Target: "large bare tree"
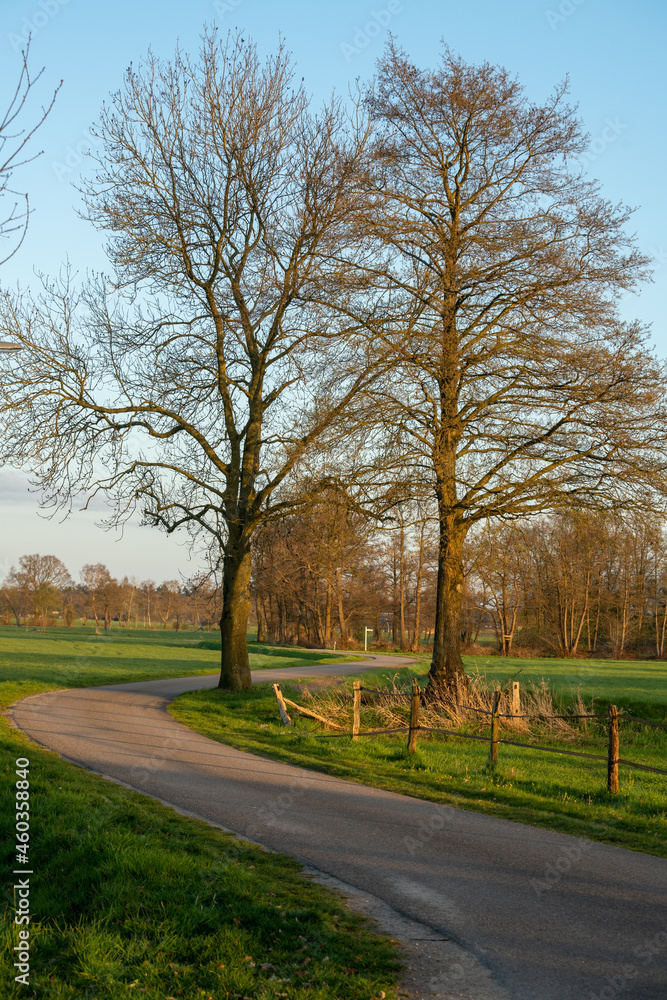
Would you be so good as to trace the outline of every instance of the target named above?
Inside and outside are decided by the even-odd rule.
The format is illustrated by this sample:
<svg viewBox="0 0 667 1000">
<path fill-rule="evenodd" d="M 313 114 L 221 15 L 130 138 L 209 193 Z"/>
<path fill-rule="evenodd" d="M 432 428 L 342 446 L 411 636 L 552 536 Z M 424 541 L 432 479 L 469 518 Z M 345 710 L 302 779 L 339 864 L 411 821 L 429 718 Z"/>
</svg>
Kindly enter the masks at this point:
<svg viewBox="0 0 667 1000">
<path fill-rule="evenodd" d="M 36 554 L 20 556 L 18 569 L 12 567 L 7 579 L 8 589 L 17 588 L 24 596 L 25 605 L 33 613 L 35 622 L 39 622 L 44 628 L 48 622 L 50 614 L 58 610 L 62 605 L 62 591 L 72 585 L 68 570 L 58 558 L 52 555 L 43 556 Z M 15 617 L 19 625 L 19 615 Z"/>
<path fill-rule="evenodd" d="M 0 112 L 0 242 L 0 264 L 4 263 L 17 252 L 26 234 L 30 212 L 29 195 L 16 189 L 14 179 L 16 172 L 40 155 L 39 151 L 34 153 L 29 151 L 28 146 L 36 131 L 43 123 L 52 108 L 62 81 L 56 88 L 48 105 L 42 107 L 29 123 L 24 120 L 31 95 L 44 70 L 40 70 L 35 76 L 31 74 L 29 63 L 30 39 L 21 55 L 21 66 L 15 90 L 4 106 L 4 112 Z"/>
<path fill-rule="evenodd" d="M 372 346 L 364 353 L 358 321 L 346 319 L 347 301 L 359 294 L 347 283 L 358 237 L 353 226 L 359 159 L 364 153 L 364 131 L 335 100 L 314 115 L 302 85 L 294 82 L 289 56 L 283 48 L 262 63 L 253 45 L 236 35 L 222 41 L 209 31 L 195 60 L 179 52 L 168 63 L 149 56 L 137 69 L 129 68 L 122 88 L 103 111 L 97 133 L 103 145 L 95 178 L 85 189 L 89 218 L 109 236 L 108 253 L 115 270 L 113 286 L 98 279 L 76 293 L 68 281 L 47 283 L 37 300 L 5 299 L 3 323 L 24 346 L 20 361 L 3 370 L 5 460 L 31 468 L 49 503 L 58 506 L 80 493 L 102 492 L 113 503 L 110 519 L 117 522 L 137 508 L 146 522 L 171 532 L 184 527 L 222 556 L 221 687 L 239 690 L 251 686 L 246 637 L 250 600 L 251 538 L 259 523 L 294 502 L 286 485 L 298 462 L 375 374 Z"/>
<path fill-rule="evenodd" d="M 393 307 L 384 336 L 395 352 L 395 373 L 375 402 L 388 439 L 383 456 L 397 475 L 421 489 L 426 485 L 437 503 L 440 531 L 435 641 L 429 688 L 434 696 L 466 682 L 460 647 L 464 539 L 471 526 L 489 518 L 513 518 L 567 506 L 615 508 L 631 502 L 651 506 L 664 483 L 664 458 L 653 447 L 664 427 L 665 372 L 646 345 L 645 330 L 618 320 L 617 298 L 645 277 L 647 264 L 626 232 L 629 210 L 604 200 L 596 183 L 583 177 L 577 161 L 588 141 L 561 85 L 544 104 L 530 104 L 518 82 L 497 66 L 468 64 L 445 48 L 437 70 L 421 70 L 391 41 L 367 101 L 375 122 L 375 165 L 369 175 L 365 229 L 377 248 L 377 262 L 368 279 Z"/>
</svg>

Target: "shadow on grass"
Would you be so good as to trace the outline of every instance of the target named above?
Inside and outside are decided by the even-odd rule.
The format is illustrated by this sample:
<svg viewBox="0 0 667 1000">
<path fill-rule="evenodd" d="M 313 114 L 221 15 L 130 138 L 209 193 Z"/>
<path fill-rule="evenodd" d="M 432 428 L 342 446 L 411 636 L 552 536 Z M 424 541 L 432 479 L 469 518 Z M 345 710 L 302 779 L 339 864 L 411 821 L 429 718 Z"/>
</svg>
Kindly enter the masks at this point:
<svg viewBox="0 0 667 1000">
<path fill-rule="evenodd" d="M 407 754 L 404 735 L 353 740 L 349 737 L 326 738 L 317 725 L 299 718 L 292 730 L 283 727 L 277 717 L 275 698 L 266 684 L 241 697 L 216 690 L 189 691 L 173 701 L 169 713 L 199 733 L 242 750 L 380 788 L 634 849 L 667 857 L 667 797 L 664 777 L 621 767 L 621 793 L 615 797 L 606 792 L 606 762 L 580 759 L 501 745 L 499 763 L 493 771 L 488 768 L 488 746 L 483 742 L 421 736 L 416 754 Z M 640 761 L 664 767 L 666 733 L 655 744 L 654 730 L 634 733 L 636 750 L 645 736 Z M 587 738 L 577 749 L 605 755 L 605 731 Z M 559 741 L 540 737 L 540 744 L 559 746 Z M 298 689 L 285 688 L 289 696 L 299 700 Z"/>
<path fill-rule="evenodd" d="M 13 760 L 26 754 L 30 759 L 30 792 L 35 811 L 31 832 L 30 866 L 39 876 L 31 881 L 31 987 L 45 1000 L 72 1000 L 93 995 L 100 1000 L 129 1000 L 133 998 L 254 996 L 270 1000 L 287 995 L 294 998 L 334 997 L 349 1000 L 388 993 L 392 996 L 397 966 L 395 945 L 375 935 L 332 894 L 302 876 L 296 862 L 252 846 L 64 762 L 28 742 L 22 734 L 0 729 L 0 746 L 6 763 L 0 807 L 3 864 L 10 870 L 16 866 L 12 852 L 14 836 Z M 9 999 L 22 996 L 26 990 L 14 981 L 13 950 L 18 941 L 13 915 L 14 901 L 11 889 L 5 892 L 6 917 L 0 935 L 0 995 Z"/>
</svg>

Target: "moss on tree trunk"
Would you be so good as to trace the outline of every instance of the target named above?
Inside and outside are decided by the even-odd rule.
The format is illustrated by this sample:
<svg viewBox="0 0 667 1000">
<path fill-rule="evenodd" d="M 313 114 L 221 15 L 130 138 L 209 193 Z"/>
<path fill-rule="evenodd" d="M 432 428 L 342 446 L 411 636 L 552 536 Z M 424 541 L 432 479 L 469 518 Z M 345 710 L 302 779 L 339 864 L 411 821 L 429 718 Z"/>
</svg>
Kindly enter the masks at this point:
<svg viewBox="0 0 667 1000">
<path fill-rule="evenodd" d="M 439 548 L 433 657 L 429 673 L 427 697 L 432 699 L 454 693 L 461 688 L 467 688 L 468 681 L 460 651 L 461 639 L 461 617 L 464 575 L 463 564 L 463 546 L 466 528 L 460 520 L 450 514 L 441 519 Z"/>
<path fill-rule="evenodd" d="M 251 605 L 249 586 L 251 571 L 251 557 L 248 539 L 242 538 L 234 539 L 230 538 L 224 557 L 223 568 L 223 608 L 220 621 L 221 641 L 221 671 L 218 687 L 229 691 L 250 690 L 252 684 L 247 643 L 247 630 Z"/>
</svg>

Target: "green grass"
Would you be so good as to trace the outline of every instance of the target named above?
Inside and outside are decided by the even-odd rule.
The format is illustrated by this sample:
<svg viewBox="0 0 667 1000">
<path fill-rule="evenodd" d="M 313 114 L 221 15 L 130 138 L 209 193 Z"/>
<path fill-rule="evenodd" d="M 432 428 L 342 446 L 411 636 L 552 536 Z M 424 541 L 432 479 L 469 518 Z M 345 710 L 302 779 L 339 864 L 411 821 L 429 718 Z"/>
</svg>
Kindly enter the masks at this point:
<svg viewBox="0 0 667 1000">
<path fill-rule="evenodd" d="M 6 854 L 13 841 L 12 764 L 18 754 L 30 756 L 31 799 L 33 806 L 31 865 L 31 986 L 38 996 L 52 1000 L 76 1000 L 87 997 L 103 1000 L 230 997 L 351 998 L 372 998 L 384 990 L 392 996 L 396 967 L 394 945 L 372 934 L 330 893 L 301 875 L 297 863 L 234 839 L 199 822 L 178 815 L 151 800 L 89 774 L 5 731 L 0 736 L 4 760 L 0 822 L 5 867 L 14 868 L 13 857 Z M 6 891 L 1 949 L 0 996 L 11 998 L 29 994 L 14 982 L 12 949 L 17 943 L 11 888 Z M 9 873 L 4 880 L 10 887 L 15 878 Z"/>
<path fill-rule="evenodd" d="M 5 890 L 1 939 L 0 995 L 9 998 L 35 994 L 48 1000 L 132 1000 L 270 998 L 368 1000 L 384 992 L 393 999 L 398 967 L 395 944 L 374 934 L 363 921 L 348 912 L 339 898 L 302 875 L 296 862 L 245 843 L 57 758 L 2 722 L 0 733 L 2 788 L 0 819 Z M 130 635 L 96 636 L 55 629 L 45 634 L 2 629 L 0 636 L 0 708 L 22 696 L 55 687 L 103 684 L 214 670 L 217 653 L 196 648 L 202 634 Z M 14 921 L 14 760 L 26 756 L 30 759 L 31 829 L 31 983 L 29 991 L 14 982 L 13 949 L 18 942 Z M 294 652 L 295 667 L 304 661 Z"/>
<path fill-rule="evenodd" d="M 544 677 L 561 694 L 574 693 L 579 685 L 586 699 L 594 698 L 599 704 L 615 703 L 620 707 L 641 706 L 642 710 L 658 709 L 664 718 L 667 714 L 667 661 L 568 659 L 550 658 L 491 657 L 475 656 L 465 658 L 467 672 L 485 674 L 490 679 L 496 679 L 502 682 L 517 674 L 516 678 L 522 683 L 527 683 L 531 680 L 538 681 Z"/>
<path fill-rule="evenodd" d="M 305 668 L 312 665 L 327 664 L 338 662 L 355 662 L 367 658 L 359 655 L 351 655 L 346 652 L 337 653 L 306 650 L 298 647 L 288 646 L 272 647 L 248 641 L 248 647 L 250 651 L 251 668 L 256 669 L 281 669 L 285 667 L 301 666 Z M 201 649 L 221 651 L 221 643 L 219 639 L 206 639 L 199 643 Z"/>
<path fill-rule="evenodd" d="M 267 685 L 256 687 L 249 697 L 213 691 L 188 692 L 178 698 L 168 709 L 175 718 L 201 733 L 238 748 L 388 790 L 667 857 L 667 777 L 620 766 L 620 794 L 612 796 L 606 791 L 606 762 L 575 758 L 501 745 L 496 771 L 488 770 L 488 744 L 468 740 L 420 736 L 417 754 L 407 756 L 404 737 L 323 738 L 317 725 L 301 718 L 293 731 L 281 727 L 274 697 Z M 621 757 L 667 769 L 667 732 L 646 726 L 621 724 Z M 606 755 L 606 730 L 600 725 L 572 746 L 542 735 L 534 742 L 543 745 Z M 616 700 L 645 714 L 667 714 L 663 705 L 650 699 L 646 702 L 621 697 L 617 690 Z M 415 676 L 424 681 L 428 664 L 421 661 L 392 674 L 405 684 Z M 378 686 L 386 672 L 364 673 L 365 686 Z M 375 725 L 371 708 L 362 716 L 362 729 Z M 288 697 L 299 702 L 299 688 L 282 685 Z M 500 673 L 487 676 L 509 677 L 514 672 L 507 661 Z M 624 667 L 629 673 L 636 664 L 627 662 Z M 562 683 L 561 692 L 567 695 L 567 683 Z M 637 689 L 630 683 L 628 687 L 633 695 Z M 552 661 L 541 661 L 542 668 Z"/>
<path fill-rule="evenodd" d="M 168 677 L 217 673 L 220 662 L 220 642 L 209 633 L 204 639 L 202 632 L 178 632 L 158 630 L 112 630 L 98 634 L 90 628 L 69 629 L 55 628 L 39 631 L 0 626 L 0 682 L 4 691 L 5 705 L 33 693 L 58 688 L 114 684 Z M 315 663 L 334 662 L 341 657 L 292 648 L 272 647 L 249 642 L 251 669 L 285 667 L 304 668 Z"/>
<path fill-rule="evenodd" d="M 332 895 L 299 874 L 297 864 L 244 843 L 65 762 L 4 725 L 0 729 L 3 756 L 0 825 L 6 867 L 13 868 L 13 760 L 29 755 L 34 815 L 32 834 L 32 980 L 30 993 L 16 988 L 11 970 L 15 933 L 11 874 L 6 877 L 0 994 L 9 998 L 35 993 L 46 1000 L 132 1000 L 273 998 L 359 1000 L 395 995 L 396 953 L 392 943 L 375 936 Z M 240 697 L 210 691 L 185 694 L 173 706 L 173 714 L 202 733 L 252 751 L 375 786 L 657 854 L 665 855 L 665 778 L 621 768 L 621 794 L 612 799 L 605 790 L 605 765 L 501 746 L 498 770 L 486 771 L 486 746 L 466 741 L 433 742 L 422 738 L 412 759 L 404 751 L 404 740 L 317 739 L 310 723 L 299 723 L 301 732 L 287 734 L 278 723 L 274 696 L 265 684 Z M 114 683 L 217 671 L 219 654 L 212 633 L 115 630 L 98 636 L 89 629 L 53 629 L 43 633 L 0 627 L 0 708 L 27 694 L 58 687 Z M 565 694 L 581 683 L 587 693 L 654 718 L 665 714 L 667 679 L 664 664 L 477 658 L 476 665 L 491 678 L 505 679 L 522 669 L 521 679 L 551 677 Z M 665 767 L 663 733 L 638 727 L 622 735 L 622 755 Z M 297 678 L 327 654 L 250 645 L 253 666 L 295 666 Z M 423 677 L 428 664 L 416 661 L 399 673 L 399 678 Z M 593 752 L 605 752 L 602 734 L 587 743 Z M 377 676 L 364 674 L 366 685 L 377 684 Z"/>
<path fill-rule="evenodd" d="M 564 696 L 574 695 L 579 687 L 586 700 L 594 699 L 601 707 L 611 703 L 624 707 L 651 713 L 650 717 L 663 718 L 667 716 L 667 661 L 569 659 L 546 657 L 487 657 L 483 656 L 463 656 L 467 673 L 472 676 L 478 674 L 503 683 L 514 677 L 522 684 L 537 683 L 544 677 L 557 693 Z M 422 655 L 390 652 L 382 655 L 414 656 L 415 662 L 408 667 L 418 679 L 426 677 L 429 663 Z"/>
</svg>

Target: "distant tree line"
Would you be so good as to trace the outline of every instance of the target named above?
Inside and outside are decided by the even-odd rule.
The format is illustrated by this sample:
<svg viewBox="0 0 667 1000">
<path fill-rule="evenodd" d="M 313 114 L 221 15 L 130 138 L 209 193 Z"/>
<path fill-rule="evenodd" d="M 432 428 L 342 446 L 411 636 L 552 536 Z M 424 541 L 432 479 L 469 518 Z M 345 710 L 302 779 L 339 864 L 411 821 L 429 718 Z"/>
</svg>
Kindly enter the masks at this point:
<svg viewBox="0 0 667 1000">
<path fill-rule="evenodd" d="M 652 515 L 617 516 L 596 512 L 565 513 L 506 523 L 488 523 L 469 536 L 466 547 L 461 638 L 463 650 L 509 654 L 667 658 L 667 536 L 662 520 Z M 432 650 L 437 582 L 437 523 L 418 508 L 401 507 L 390 527 L 380 527 L 348 507 L 320 502 L 303 512 L 270 523 L 258 534 L 253 553 L 251 624 L 262 642 L 322 647 L 355 648 L 363 644 L 365 628 L 369 645 L 415 651 Z M 115 579 L 104 564 L 85 564 L 77 584 L 59 558 L 34 554 L 21 557 L 0 588 L 0 611 L 3 623 L 39 627 L 80 622 L 108 630 L 113 622 L 127 628 L 211 629 L 220 620 L 222 593 L 217 573 L 202 574 L 188 581 Z"/>
<path fill-rule="evenodd" d="M 619 301 L 646 281 L 652 267 L 629 228 L 632 210 L 607 198 L 580 165 L 589 140 L 562 82 L 537 103 L 503 66 L 469 63 L 444 45 L 434 67 L 421 67 L 390 37 L 372 80 L 361 80 L 355 93 L 315 108 L 283 42 L 265 58 L 240 30 L 223 37 L 205 28 L 197 54 L 134 61 L 94 126 L 96 169 L 82 184 L 85 217 L 105 238 L 109 269 L 83 280 L 69 272 L 0 295 L 0 331 L 22 349 L 0 365 L 0 461 L 30 474 L 47 510 L 69 510 L 75 498 L 105 496 L 111 526 L 133 516 L 168 533 L 185 530 L 219 570 L 222 689 L 251 689 L 247 634 L 254 606 L 262 630 L 274 637 L 320 643 L 369 627 L 405 646 L 433 637 L 427 700 L 455 694 L 468 683 L 460 650 L 480 626 L 495 627 L 503 653 L 529 640 L 541 649 L 638 648 L 657 627 L 648 587 L 625 573 L 623 531 L 612 518 L 623 510 L 667 512 L 667 365 L 655 356 L 645 326 L 621 316 Z M 595 547 L 581 584 L 578 549 L 567 573 L 559 560 L 582 510 L 598 511 L 604 566 Z M 399 511 L 408 501 L 425 505 L 424 521 Z M 539 545 L 528 542 L 530 517 L 538 518 Z"/>
<path fill-rule="evenodd" d="M 488 653 L 490 636 L 500 655 L 667 656 L 667 539 L 662 521 L 651 515 L 618 516 L 594 512 L 566 513 L 506 523 L 488 523 L 469 535 L 466 546 L 461 639 L 465 651 L 478 649 L 481 638 Z M 263 531 L 255 548 L 254 592 L 259 633 L 268 641 L 330 646 L 334 640 L 343 645 L 360 645 L 365 627 L 373 629 L 368 641 L 415 651 L 432 643 L 435 614 L 437 566 L 437 526 L 431 520 L 405 516 L 405 523 L 388 530 L 371 529 L 364 519 L 336 508 L 323 508 L 270 525 Z"/>
<path fill-rule="evenodd" d="M 152 580 L 139 581 L 126 576 L 119 580 L 113 577 L 106 566 L 100 563 L 83 565 L 78 584 L 73 580 L 63 562 L 53 555 L 30 554 L 20 557 L 18 568 L 12 568 L 0 588 L 0 611 L 3 623 L 44 628 L 48 625 L 74 626 L 78 622 L 107 630 L 114 622 L 126 628 L 210 628 L 218 622 L 220 612 L 216 583 L 203 578 L 182 583 L 176 580 L 167 580 L 158 585 Z"/>
</svg>

